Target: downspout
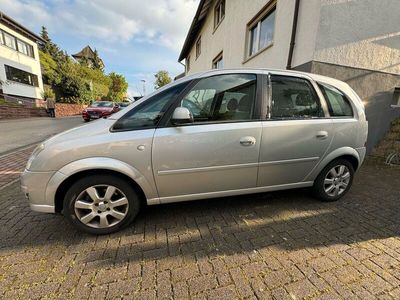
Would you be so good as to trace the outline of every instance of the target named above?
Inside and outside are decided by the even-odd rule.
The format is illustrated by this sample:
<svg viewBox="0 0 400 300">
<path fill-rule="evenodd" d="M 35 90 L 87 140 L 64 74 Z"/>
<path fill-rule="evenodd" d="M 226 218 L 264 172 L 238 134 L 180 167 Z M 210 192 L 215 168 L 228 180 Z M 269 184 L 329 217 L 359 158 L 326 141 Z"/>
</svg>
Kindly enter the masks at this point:
<svg viewBox="0 0 400 300">
<path fill-rule="evenodd" d="M 295 47 L 297 28 L 298 20 L 299 8 L 300 4 L 300 0 L 296 0 L 292 27 L 291 38 L 289 51 L 287 65 L 286 69 L 291 70 L 292 68 L 292 62 L 294 50 L 294 45 Z"/>
</svg>

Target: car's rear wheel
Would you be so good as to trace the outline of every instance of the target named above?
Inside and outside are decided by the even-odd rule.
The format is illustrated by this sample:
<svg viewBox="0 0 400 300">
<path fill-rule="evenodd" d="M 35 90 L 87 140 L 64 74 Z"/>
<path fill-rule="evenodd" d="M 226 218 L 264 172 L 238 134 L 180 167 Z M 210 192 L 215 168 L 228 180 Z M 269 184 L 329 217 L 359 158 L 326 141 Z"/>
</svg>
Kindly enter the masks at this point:
<svg viewBox="0 0 400 300">
<path fill-rule="evenodd" d="M 354 174 L 354 169 L 352 165 L 348 160 L 344 159 L 338 159 L 333 161 L 324 168 L 321 172 L 317 178 L 314 183 L 314 193 L 316 197 L 323 201 L 329 202 L 338 200 L 344 196 L 348 191 L 352 185 Z"/>
<path fill-rule="evenodd" d="M 65 216 L 74 226 L 83 231 L 93 234 L 108 234 L 118 231 L 132 222 L 138 213 L 140 208 L 140 199 L 130 183 L 119 177 L 110 175 L 92 175 L 81 179 L 74 183 L 67 192 L 64 199 L 64 208 L 63 212 Z"/>
</svg>

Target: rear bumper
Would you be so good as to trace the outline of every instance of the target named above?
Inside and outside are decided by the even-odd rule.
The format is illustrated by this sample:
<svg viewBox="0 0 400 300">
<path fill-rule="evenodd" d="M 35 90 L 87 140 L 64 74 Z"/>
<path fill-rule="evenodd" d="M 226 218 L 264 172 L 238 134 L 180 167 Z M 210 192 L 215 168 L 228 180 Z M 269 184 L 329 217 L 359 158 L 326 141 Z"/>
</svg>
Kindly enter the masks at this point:
<svg viewBox="0 0 400 300">
<path fill-rule="evenodd" d="M 28 200 L 31 208 L 34 211 L 48 213 L 54 213 L 55 211 L 54 200 L 52 203 L 48 203 L 48 199 L 46 199 L 46 191 L 49 180 L 54 175 L 55 171 L 47 172 L 34 172 L 26 170 L 21 174 L 21 189 L 25 196 Z"/>
<path fill-rule="evenodd" d="M 356 150 L 359 156 L 359 167 L 361 166 L 365 158 L 366 154 L 366 147 L 362 147 L 354 149 Z"/>
</svg>

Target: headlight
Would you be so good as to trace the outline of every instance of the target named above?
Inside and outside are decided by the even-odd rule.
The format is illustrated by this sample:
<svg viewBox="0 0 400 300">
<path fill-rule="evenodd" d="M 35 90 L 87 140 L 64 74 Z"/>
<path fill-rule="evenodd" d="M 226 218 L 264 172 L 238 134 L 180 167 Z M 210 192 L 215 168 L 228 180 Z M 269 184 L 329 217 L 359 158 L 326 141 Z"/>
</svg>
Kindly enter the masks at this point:
<svg viewBox="0 0 400 300">
<path fill-rule="evenodd" d="M 33 161 L 38 155 L 41 151 L 43 151 L 45 147 L 44 143 L 41 144 L 35 148 L 28 161 L 26 167 L 27 170 L 29 170 Z"/>
</svg>

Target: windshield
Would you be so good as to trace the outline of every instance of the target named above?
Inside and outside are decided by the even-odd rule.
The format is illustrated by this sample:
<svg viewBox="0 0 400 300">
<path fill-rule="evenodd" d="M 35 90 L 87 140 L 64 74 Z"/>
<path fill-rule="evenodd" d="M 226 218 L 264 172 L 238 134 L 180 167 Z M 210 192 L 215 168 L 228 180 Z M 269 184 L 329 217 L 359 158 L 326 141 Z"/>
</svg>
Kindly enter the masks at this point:
<svg viewBox="0 0 400 300">
<path fill-rule="evenodd" d="M 92 107 L 113 107 L 113 103 L 112 102 L 104 101 L 97 101 L 93 103 L 89 106 Z"/>
</svg>

